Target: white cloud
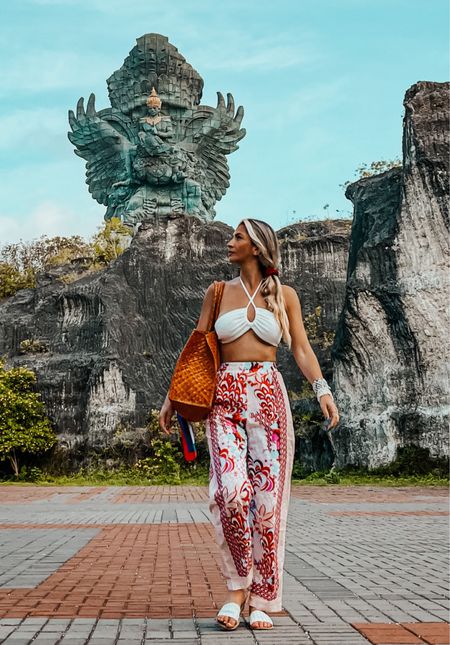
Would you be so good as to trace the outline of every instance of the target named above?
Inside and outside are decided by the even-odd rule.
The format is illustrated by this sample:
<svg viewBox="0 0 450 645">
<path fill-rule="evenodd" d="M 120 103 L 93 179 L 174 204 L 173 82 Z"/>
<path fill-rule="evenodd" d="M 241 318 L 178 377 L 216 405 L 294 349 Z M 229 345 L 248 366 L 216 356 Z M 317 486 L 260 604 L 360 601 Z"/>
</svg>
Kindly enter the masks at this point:
<svg viewBox="0 0 450 645">
<path fill-rule="evenodd" d="M 312 127 L 312 121 L 328 112 L 339 109 L 341 105 L 347 101 L 349 97 L 350 79 L 343 77 L 331 79 L 327 82 L 308 85 L 283 97 L 283 105 L 277 109 L 275 118 L 271 116 L 266 103 L 257 102 L 246 104 L 245 109 L 245 117 L 243 124 L 250 132 L 263 130 L 280 133 L 287 133 L 292 126 L 300 124 L 303 130 L 307 122 L 308 128 Z M 300 129 L 295 136 L 300 136 Z"/>
<path fill-rule="evenodd" d="M 203 64 L 203 68 L 207 70 L 232 70 L 235 72 L 254 70 L 265 72 L 272 70 L 277 70 L 309 63 L 317 57 L 317 53 L 305 47 L 292 44 L 274 43 L 266 45 L 260 43 L 256 45 L 252 43 L 248 44 L 242 43 L 239 49 L 225 55 L 211 46 Z"/>
<path fill-rule="evenodd" d="M 346 77 L 340 77 L 338 78 L 330 78 L 325 82 L 313 84 L 305 87 L 299 90 L 287 97 L 286 106 L 282 114 L 286 121 L 298 120 L 300 118 L 313 114 L 322 113 L 334 108 L 335 106 L 348 98 L 351 80 Z"/>
<path fill-rule="evenodd" d="M 0 85 L 0 95 L 21 92 L 43 92 L 51 90 L 83 86 L 98 85 L 99 81 L 103 79 L 111 73 L 111 60 L 106 56 L 102 56 L 96 52 L 94 56 L 71 51 L 26 48 L 26 50 L 16 53 L 15 57 L 10 57 L 1 69 L 2 81 Z"/>
<path fill-rule="evenodd" d="M 50 237 L 80 235 L 86 238 L 90 237 L 103 222 L 97 213 L 97 219 L 92 218 L 80 217 L 78 212 L 62 203 L 48 199 L 41 202 L 25 216 L 17 215 L 13 216 L 0 214 L 0 245 L 16 242 L 20 240 L 29 241 L 44 235 Z"/>
<path fill-rule="evenodd" d="M 65 6 L 70 5 L 74 5 L 82 9 L 93 9 L 104 12 L 108 12 L 117 8 L 121 9 L 124 13 L 129 10 L 129 6 L 124 5 L 123 0 L 29 0 L 30 4 L 34 5 L 49 6 L 54 6 L 61 5 Z M 150 4 L 148 0 L 131 0 L 131 6 L 133 10 L 140 9 L 147 9 L 150 5 L 155 8 L 159 8 L 163 9 L 167 4 L 166 0 L 153 0 Z"/>
<path fill-rule="evenodd" d="M 52 6 L 53 5 L 59 5 L 64 4 L 69 5 L 69 4 L 73 5 L 79 3 L 79 0 L 29 0 L 30 4 L 35 5 L 44 5 L 42 6 L 48 5 Z"/>
<path fill-rule="evenodd" d="M 21 163 L 11 164 L 1 172 L 0 181 L 0 203 L 5 209 L 5 204 L 9 207 L 19 204 L 18 195 L 22 203 L 29 199 L 33 199 L 33 205 L 46 199 L 50 191 L 56 188 L 66 193 L 74 182 L 84 181 L 84 170 L 83 161 L 74 155 L 50 161 L 45 157 L 36 162 L 28 162 L 25 155 Z M 69 151 L 71 144 L 67 141 Z"/>
<path fill-rule="evenodd" d="M 21 222 L 17 217 L 5 216 L 0 216 L 0 246 L 6 244 L 19 241 L 19 239 L 23 234 L 23 226 Z"/>
<path fill-rule="evenodd" d="M 226 70 L 235 72 L 252 71 L 264 73 L 273 70 L 279 70 L 291 67 L 309 65 L 323 60 L 323 54 L 314 34 L 307 32 L 297 34 L 295 42 L 290 34 L 279 33 L 275 36 L 265 37 L 255 37 L 249 32 L 230 30 L 227 34 L 226 39 L 208 38 L 201 34 L 197 40 L 202 40 L 201 48 L 191 48 L 189 56 L 201 62 L 201 70 Z"/>
<path fill-rule="evenodd" d="M 69 228 L 68 224 L 76 219 L 76 214 L 72 212 L 66 207 L 50 201 L 45 201 L 37 206 L 31 213 L 29 217 L 39 235 L 45 233 L 50 236 L 60 234 L 61 231 Z"/>
<path fill-rule="evenodd" d="M 0 149 L 17 148 L 22 145 L 25 145 L 27 150 L 31 148 L 40 147 L 45 144 L 49 137 L 61 137 L 62 132 L 70 130 L 66 111 L 59 108 L 47 108 L 37 107 L 30 109 L 19 109 L 4 116 L 0 117 Z"/>
</svg>

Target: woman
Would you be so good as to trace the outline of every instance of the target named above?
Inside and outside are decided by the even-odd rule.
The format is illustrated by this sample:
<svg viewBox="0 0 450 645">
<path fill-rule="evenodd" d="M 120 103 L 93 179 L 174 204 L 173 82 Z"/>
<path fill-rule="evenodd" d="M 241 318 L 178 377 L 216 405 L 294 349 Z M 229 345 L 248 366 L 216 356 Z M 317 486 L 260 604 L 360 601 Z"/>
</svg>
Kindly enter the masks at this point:
<svg viewBox="0 0 450 645">
<path fill-rule="evenodd" d="M 270 629 L 274 624 L 266 611 L 280 611 L 282 607 L 282 580 L 286 524 L 294 450 L 294 433 L 290 406 L 285 385 L 276 363 L 276 349 L 281 339 L 289 346 L 301 371 L 311 384 L 326 418 L 330 420 L 329 429 L 338 423 L 339 415 L 330 390 L 324 378 L 303 326 L 300 302 L 294 289 L 280 282 L 277 269 L 280 259 L 279 246 L 275 231 L 266 223 L 257 219 L 242 219 L 227 245 L 229 261 L 240 266 L 240 276 L 226 282 L 215 327 L 220 343 L 221 362 L 217 375 L 214 403 L 205 424 L 211 463 L 210 467 L 209 506 L 222 556 L 223 567 L 229 593 L 228 601 L 217 614 L 217 620 L 224 629 L 236 629 L 248 595 L 250 611 L 250 626 L 254 629 Z M 213 284 L 206 291 L 197 328 L 205 331 L 213 301 Z M 167 396 L 160 413 L 160 425 L 167 434 L 174 409 Z"/>
</svg>

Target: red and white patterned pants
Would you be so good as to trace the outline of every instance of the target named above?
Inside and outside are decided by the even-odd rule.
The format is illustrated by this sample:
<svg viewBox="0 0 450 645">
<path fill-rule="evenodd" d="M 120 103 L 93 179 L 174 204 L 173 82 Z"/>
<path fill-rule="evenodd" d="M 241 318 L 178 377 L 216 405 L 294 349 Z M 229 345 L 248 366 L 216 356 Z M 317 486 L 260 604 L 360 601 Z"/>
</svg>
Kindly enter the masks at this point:
<svg viewBox="0 0 450 645">
<path fill-rule="evenodd" d="M 294 450 L 294 434 L 291 410 L 283 378 L 274 361 L 222 362 L 217 373 L 216 390 L 213 406 L 206 420 L 206 434 L 210 455 L 209 508 L 223 560 L 223 570 L 229 590 L 250 588 L 250 606 L 267 611 L 280 611 L 282 607 L 282 583 L 286 528 Z"/>
</svg>

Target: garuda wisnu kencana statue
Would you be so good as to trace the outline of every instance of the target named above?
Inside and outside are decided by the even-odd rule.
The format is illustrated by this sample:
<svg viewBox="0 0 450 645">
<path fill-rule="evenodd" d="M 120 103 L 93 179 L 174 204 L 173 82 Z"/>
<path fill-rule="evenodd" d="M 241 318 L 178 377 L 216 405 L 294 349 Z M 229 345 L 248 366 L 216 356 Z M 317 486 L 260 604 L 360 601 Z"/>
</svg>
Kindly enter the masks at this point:
<svg viewBox="0 0 450 645">
<path fill-rule="evenodd" d="M 214 203 L 221 199 L 229 186 L 230 175 L 226 155 L 236 150 L 245 133 L 241 125 L 244 112 L 241 105 L 235 112 L 233 96 L 227 93 L 227 104 L 219 91 L 217 108 L 200 105 L 204 81 L 165 36 L 148 34 L 139 39 L 120 69 L 112 74 L 107 80 L 111 108 L 96 111 L 94 94 L 90 95 L 85 110 L 83 96 L 79 99 L 75 113 L 69 109 L 69 138 L 76 148 L 75 153 L 86 160 L 86 182 L 94 199 L 106 206 L 105 221 L 114 216 L 133 226 L 144 219 L 167 215 L 188 214 L 196 215 L 208 221 L 215 217 Z"/>
</svg>

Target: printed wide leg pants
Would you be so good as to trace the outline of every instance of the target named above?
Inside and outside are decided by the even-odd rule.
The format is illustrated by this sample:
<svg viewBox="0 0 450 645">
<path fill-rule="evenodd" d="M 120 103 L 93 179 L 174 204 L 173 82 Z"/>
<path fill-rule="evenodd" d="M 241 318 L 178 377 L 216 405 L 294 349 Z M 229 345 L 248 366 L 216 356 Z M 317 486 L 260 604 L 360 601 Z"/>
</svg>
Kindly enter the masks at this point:
<svg viewBox="0 0 450 645">
<path fill-rule="evenodd" d="M 216 390 L 213 406 L 206 420 L 206 435 L 210 454 L 209 493 L 209 508 L 222 556 L 223 570 L 229 590 L 250 588 L 250 605 L 261 610 L 278 611 L 282 610 L 282 587 L 286 526 L 294 451 L 294 434 L 291 410 L 283 378 L 274 361 L 222 362 L 217 373 Z"/>
</svg>

